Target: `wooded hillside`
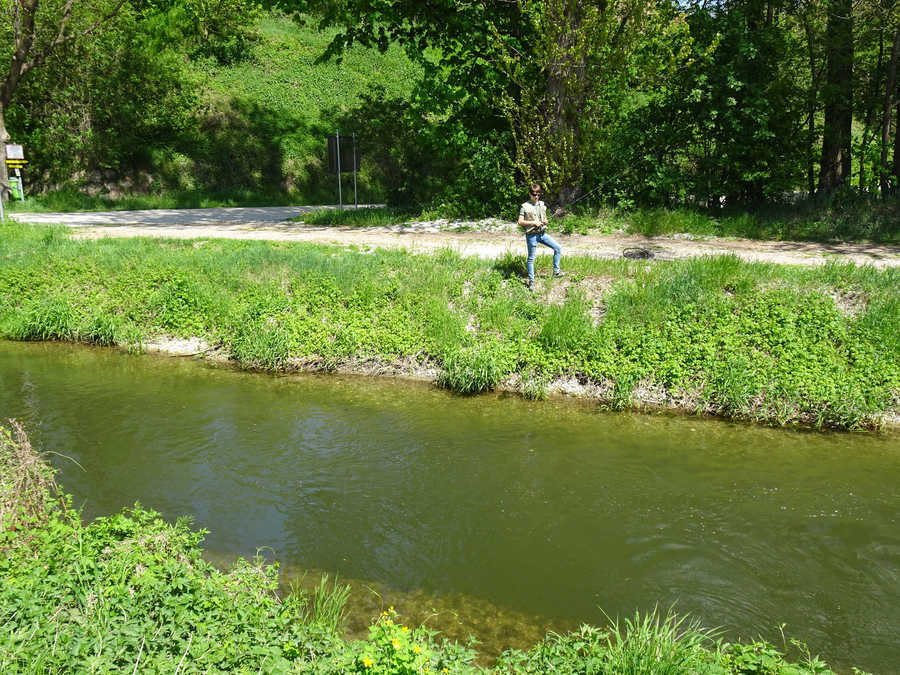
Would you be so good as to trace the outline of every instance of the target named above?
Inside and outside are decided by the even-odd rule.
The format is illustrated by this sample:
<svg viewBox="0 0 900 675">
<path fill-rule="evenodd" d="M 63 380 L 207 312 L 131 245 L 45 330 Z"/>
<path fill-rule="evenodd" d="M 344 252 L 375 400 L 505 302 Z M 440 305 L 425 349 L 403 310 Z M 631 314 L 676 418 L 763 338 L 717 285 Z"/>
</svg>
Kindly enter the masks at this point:
<svg viewBox="0 0 900 675">
<path fill-rule="evenodd" d="M 896 191 L 900 166 L 898 63 L 900 59 L 900 4 L 895 0 L 826 0 L 677 3 L 670 0 L 535 0 L 464 2 L 456 0 L 286 0 L 263 8 L 246 0 L 93 0 L 4 0 L 0 25 L 0 132 L 26 147 L 31 191 L 72 186 L 114 191 L 190 191 L 301 202 L 334 201 L 332 181 L 325 171 L 325 137 L 336 129 L 359 136 L 363 158 L 362 199 L 472 213 L 496 213 L 520 199 L 523 183 L 540 180 L 555 203 L 674 206 L 756 205 L 818 195 L 889 194 Z"/>
</svg>

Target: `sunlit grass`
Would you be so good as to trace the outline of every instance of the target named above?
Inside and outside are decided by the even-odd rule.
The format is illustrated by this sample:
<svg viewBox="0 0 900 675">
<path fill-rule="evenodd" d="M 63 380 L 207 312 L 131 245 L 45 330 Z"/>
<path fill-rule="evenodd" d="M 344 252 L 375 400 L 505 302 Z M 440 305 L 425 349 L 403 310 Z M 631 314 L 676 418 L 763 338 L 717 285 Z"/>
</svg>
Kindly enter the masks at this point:
<svg viewBox="0 0 900 675">
<path fill-rule="evenodd" d="M 359 208 L 347 207 L 343 209 L 325 209 L 317 210 L 295 217 L 294 221 L 312 225 L 362 227 L 370 227 L 396 225 L 406 223 L 417 218 L 415 212 L 410 210 L 382 207 Z"/>
<path fill-rule="evenodd" d="M 674 400 L 691 400 L 697 411 L 776 423 L 845 428 L 872 426 L 900 393 L 900 272 L 833 263 L 807 268 L 744 262 L 732 255 L 664 262 L 567 257 L 568 278 L 541 282 L 533 294 L 524 287 L 524 256 L 510 254 L 498 260 L 468 259 L 449 249 L 428 256 L 381 249 L 363 252 L 316 245 L 225 240 L 72 240 L 68 230 L 8 223 L 0 228 L 0 336 L 23 340 L 65 340 L 136 348 L 156 336 L 199 337 L 222 348 L 241 367 L 278 372 L 312 362 L 327 370 L 360 359 L 430 363 L 442 369 L 440 385 L 471 395 L 513 381 L 530 398 L 541 398 L 554 377 L 575 378 L 610 392 L 609 408 L 639 406 L 641 386 L 655 388 Z M 549 273 L 547 255 L 538 272 Z"/>
</svg>

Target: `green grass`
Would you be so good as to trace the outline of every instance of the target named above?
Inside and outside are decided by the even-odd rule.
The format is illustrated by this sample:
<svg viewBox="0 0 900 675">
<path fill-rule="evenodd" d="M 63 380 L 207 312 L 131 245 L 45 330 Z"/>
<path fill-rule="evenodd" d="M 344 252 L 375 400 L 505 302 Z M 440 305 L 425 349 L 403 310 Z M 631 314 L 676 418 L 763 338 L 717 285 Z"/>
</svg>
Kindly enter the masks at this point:
<svg viewBox="0 0 900 675">
<path fill-rule="evenodd" d="M 605 233 L 619 232 L 649 236 L 688 234 L 698 237 L 723 237 L 786 241 L 807 241 L 829 243 L 838 241 L 900 244 L 900 198 L 890 197 L 884 199 L 848 192 L 824 198 L 801 201 L 795 204 L 769 204 L 751 208 L 733 207 L 716 211 L 682 208 L 638 208 L 626 210 L 582 208 L 551 222 L 551 227 L 569 234 L 594 232 Z"/>
<path fill-rule="evenodd" d="M 0 671 L 14 673 L 260 673 L 356 673 L 402 675 L 431 672 L 487 675 L 595 673 L 599 675 L 834 675 L 801 642 L 791 641 L 803 656 L 798 664 L 787 661 L 783 652 L 766 642 L 724 643 L 698 623 L 670 612 L 636 613 L 633 618 L 611 619 L 608 629 L 586 626 L 566 636 L 552 633 L 528 651 L 507 650 L 493 666 L 478 666 L 473 648 L 449 642 L 425 627 L 405 626 L 392 607 L 373 619 L 367 639 L 350 641 L 342 636 L 345 603 L 352 589 L 323 577 L 311 593 L 295 588 L 285 596 L 278 593 L 278 565 L 239 559 L 227 570 L 216 569 L 202 558 L 203 531 L 193 531 L 185 518 L 172 524 L 140 505 L 86 524 L 54 481 L 53 471 L 31 446 L 22 428 L 16 424 L 0 427 L 0 607 Z"/>
<path fill-rule="evenodd" d="M 275 11 L 265 11 L 253 30 L 260 38 L 249 42 L 242 58 L 224 66 L 209 58 L 196 58 L 185 63 L 184 87 L 197 95 L 193 111 L 184 112 L 183 126 L 164 138 L 148 141 L 143 165 L 116 179 L 130 179 L 132 183 L 142 184 L 145 172 L 153 182 L 114 198 L 105 193 L 108 176 L 92 178 L 91 192 L 99 190 L 101 194 L 86 194 L 80 179 L 73 179 L 70 187 L 9 204 L 10 210 L 19 212 L 274 205 L 279 204 L 330 204 L 338 202 L 334 178 L 327 170 L 326 141 L 349 111 L 357 109 L 374 89 L 401 98 L 409 96 L 421 70 L 396 46 L 383 54 L 374 48 L 353 47 L 340 62 L 316 63 L 336 31 L 319 32 L 311 22 L 299 23 Z M 358 177 L 359 199 L 366 204 L 384 202 L 383 188 L 374 174 L 379 169 L 364 162 Z M 360 129 L 342 128 L 341 134 L 361 133 Z M 359 137 L 361 153 L 365 152 L 366 137 Z"/>
<path fill-rule="evenodd" d="M 360 227 L 372 227 L 398 225 L 417 219 L 416 213 L 409 210 L 383 207 L 361 208 L 346 207 L 342 209 L 323 209 L 309 212 L 293 219 L 295 221 L 313 225 Z"/>
<path fill-rule="evenodd" d="M 6 202 L 5 207 L 9 212 L 18 213 L 108 211 L 218 207 L 292 205 L 298 203 L 296 198 L 288 194 L 274 191 L 235 190 L 224 192 L 217 192 L 213 190 L 167 191 L 163 194 L 134 194 L 113 198 L 101 195 L 90 195 L 70 188 L 28 197 L 25 201 Z"/>
<path fill-rule="evenodd" d="M 663 391 L 669 401 L 700 412 L 769 423 L 850 429 L 877 426 L 882 415 L 900 400 L 900 270 L 837 264 L 803 268 L 744 262 L 731 255 L 666 262 L 567 258 L 567 280 L 549 280 L 550 256 L 537 258 L 538 288 L 533 295 L 524 288 L 524 257 L 511 254 L 494 261 L 464 258 L 449 249 L 430 256 L 383 250 L 364 252 L 301 244 L 218 240 L 106 239 L 92 242 L 71 239 L 68 230 L 8 223 L 0 228 L 0 337 L 23 340 L 58 339 L 139 349 L 142 342 L 158 336 L 201 337 L 223 349 L 241 367 L 277 372 L 312 363 L 328 369 L 371 360 L 417 362 L 440 368 L 439 384 L 466 395 L 487 391 L 518 375 L 522 395 L 540 399 L 555 377 L 575 378 L 613 392 L 604 404 L 619 409 L 643 405 L 638 393 L 647 386 Z"/>
</svg>

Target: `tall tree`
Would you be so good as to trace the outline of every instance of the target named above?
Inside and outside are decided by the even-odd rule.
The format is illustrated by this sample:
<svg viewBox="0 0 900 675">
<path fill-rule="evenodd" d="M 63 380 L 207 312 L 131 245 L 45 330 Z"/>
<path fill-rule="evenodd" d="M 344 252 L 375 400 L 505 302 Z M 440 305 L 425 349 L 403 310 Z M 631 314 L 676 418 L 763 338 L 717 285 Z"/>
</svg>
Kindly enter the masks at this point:
<svg viewBox="0 0 900 675">
<path fill-rule="evenodd" d="M 891 177 L 888 162 L 888 153 L 890 144 L 891 116 L 893 108 L 896 103 L 895 95 L 897 84 L 898 61 L 900 61 L 900 20 L 898 23 L 893 40 L 892 50 L 887 72 L 881 128 L 881 137 L 880 174 L 879 184 L 882 195 L 887 194 L 890 189 Z M 895 171 L 893 178 L 895 185 L 898 178 Z M 894 131 L 900 137 L 900 128 Z"/>
<path fill-rule="evenodd" d="M 9 36 L 8 68 L 0 73 L 2 80 L 0 84 L 0 199 L 6 199 L 9 194 L 9 184 L 5 146 L 10 139 L 5 120 L 8 108 L 23 77 L 36 68 L 42 66 L 56 49 L 68 42 L 85 38 L 116 16 L 127 0 L 114 0 L 96 5 L 68 0 L 60 3 L 53 0 L 13 0 L 5 6 L 3 33 Z"/>
<path fill-rule="evenodd" d="M 392 42 L 402 43 L 411 56 L 426 63 L 428 76 L 459 92 L 458 99 L 476 100 L 482 105 L 486 119 L 506 118 L 515 141 L 516 163 L 523 178 L 547 183 L 547 192 L 566 203 L 581 191 L 584 128 L 596 121 L 587 111 L 598 87 L 611 82 L 630 50 L 653 2 L 649 0 L 432 0 L 426 3 L 416 0 L 283 0 L 284 4 L 303 11 L 318 10 L 324 26 L 336 25 L 341 28 L 325 56 L 336 56 L 355 42 L 386 48 Z"/>
<path fill-rule="evenodd" d="M 849 182 L 851 170 L 851 134 L 853 110 L 852 104 L 853 47 L 853 9 L 852 0 L 830 0 L 828 6 L 826 35 L 827 65 L 826 81 L 823 91 L 825 102 L 823 136 L 818 190 L 829 192 Z"/>
</svg>

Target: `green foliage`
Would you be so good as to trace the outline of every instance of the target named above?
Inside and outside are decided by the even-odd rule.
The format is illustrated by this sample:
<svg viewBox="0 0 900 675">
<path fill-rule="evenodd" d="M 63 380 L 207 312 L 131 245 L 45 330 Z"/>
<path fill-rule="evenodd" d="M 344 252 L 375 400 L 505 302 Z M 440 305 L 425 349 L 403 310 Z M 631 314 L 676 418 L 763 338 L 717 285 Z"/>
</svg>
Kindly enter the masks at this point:
<svg viewBox="0 0 900 675">
<path fill-rule="evenodd" d="M 262 13 L 258 4 L 241 0 L 208 3 L 203 0 L 166 0 L 123 9 L 117 21 L 90 41 L 65 46 L 41 68 L 24 78 L 6 118 L 15 139 L 26 147 L 30 162 L 26 179 L 31 193 L 62 187 L 64 208 L 109 208 L 103 196 L 131 199 L 131 206 L 198 206 L 213 203 L 269 204 L 302 201 L 324 203 L 336 201 L 332 177 L 323 169 L 325 136 L 333 131 L 338 114 L 355 104 L 371 82 L 382 82 L 385 70 L 397 74 L 386 82 L 394 94 L 408 95 L 415 70 L 397 49 L 384 57 L 371 50 L 359 50 L 347 58 L 344 67 L 312 64 L 330 38 L 276 13 Z M 360 195 L 364 201 L 381 201 L 381 187 L 372 182 L 372 166 L 364 166 L 360 176 Z M 41 197 L 23 208 L 59 208 Z"/>
<path fill-rule="evenodd" d="M 412 629 L 400 623 L 392 607 L 382 613 L 369 629 L 368 639 L 363 643 L 356 643 L 348 653 L 343 672 L 377 675 L 414 675 L 420 673 L 475 673 L 481 670 L 472 665 L 476 655 L 471 649 L 452 643 L 435 641 L 435 633 L 422 626 Z"/>
<path fill-rule="evenodd" d="M 687 672 L 700 674 L 722 672 L 714 666 L 715 658 L 708 648 L 714 645 L 715 631 L 702 629 L 696 621 L 690 622 L 684 617 L 679 617 L 670 610 L 662 617 L 657 609 L 645 615 L 636 613 L 632 620 L 627 618 L 620 624 L 618 620 L 612 622 L 611 634 L 607 639 L 607 670 L 613 673 L 651 673 L 655 675 L 663 675 Z"/>
<path fill-rule="evenodd" d="M 548 349 L 559 351 L 576 351 L 588 340 L 592 329 L 592 324 L 588 311 L 589 306 L 583 295 L 576 293 L 570 296 L 561 306 L 551 306 L 537 336 L 538 341 Z"/>
<path fill-rule="evenodd" d="M 654 610 L 646 614 L 636 613 L 633 618 L 611 620 L 609 629 L 603 630 L 586 625 L 567 635 L 552 633 L 528 651 L 508 650 L 502 654 L 496 666 L 497 673 L 605 675 L 678 675 L 690 673 L 694 675 L 834 675 L 821 660 L 811 655 L 802 643 L 792 640 L 793 645 L 806 653 L 801 663 L 789 663 L 783 654 L 767 643 L 759 641 L 747 644 L 737 643 L 720 643 L 715 632 L 701 627 L 698 623 L 676 615 L 670 609 L 664 616 Z"/>
<path fill-rule="evenodd" d="M 322 629 L 329 634 L 338 634 L 343 632 L 346 617 L 345 606 L 351 589 L 349 585 L 339 585 L 336 579 L 331 585 L 327 574 L 323 574 L 318 585 L 314 589 L 310 600 L 305 609 L 304 616 L 305 622 Z M 292 593 L 296 596 L 302 595 L 298 589 L 294 589 Z"/>
<path fill-rule="evenodd" d="M 524 256 L 511 254 L 494 262 L 462 257 L 450 250 L 427 256 L 380 250 L 365 253 L 298 244 L 230 241 L 72 240 L 60 229 L 8 224 L 0 228 L 0 336 L 17 339 L 62 339 L 136 348 L 155 336 L 201 337 L 225 350 L 241 367 L 273 371 L 302 367 L 328 370 L 366 362 L 420 364 L 441 370 L 440 385 L 467 395 L 490 390 L 518 373 L 524 395 L 542 399 L 555 377 L 573 377 L 611 392 L 604 404 L 619 409 L 642 405 L 648 387 L 656 400 L 676 401 L 697 411 L 773 423 L 842 428 L 872 427 L 896 401 L 900 386 L 900 278 L 896 270 L 833 264 L 805 269 L 745 263 L 732 254 L 665 263 L 568 257 L 568 278 L 541 283 L 533 295 L 523 287 Z"/>
<path fill-rule="evenodd" d="M 445 357 L 444 364 L 445 372 L 439 377 L 439 384 L 458 393 L 466 395 L 476 394 L 494 389 L 500 381 L 506 369 L 500 345 L 492 340 L 468 347 L 464 347 L 458 351 L 452 351 Z"/>
<path fill-rule="evenodd" d="M 824 662 L 812 655 L 804 644 L 796 640 L 791 640 L 792 645 L 805 654 L 802 663 L 794 664 L 786 662 L 784 654 L 767 642 L 759 641 L 747 644 L 735 643 L 725 643 L 720 650 L 719 665 L 726 670 L 720 672 L 750 675 L 834 675 Z M 853 672 L 859 675 L 866 675 L 854 667 Z"/>
<path fill-rule="evenodd" d="M 878 136 L 885 82 L 884 35 L 896 21 L 887 6 L 856 14 L 852 80 L 853 128 L 854 185 L 819 194 L 814 205 L 794 204 L 799 195 L 814 192 L 822 130 L 822 105 L 841 82 L 822 83 L 826 56 L 842 56 L 825 36 L 828 4 L 767 6 L 739 1 L 725 7 L 626 0 L 611 4 L 580 5 L 560 0 L 470 3 L 300 0 L 263 5 L 247 0 L 155 0 L 126 6 L 88 40 L 64 42 L 47 61 L 24 77 L 5 113 L 14 139 L 27 147 L 29 192 L 75 188 L 92 193 L 90 199 L 63 195 L 13 208 L 50 208 L 54 200 L 72 208 L 108 208 L 104 195 L 142 204 L 177 205 L 335 202 L 334 179 L 325 170 L 324 137 L 336 129 L 357 135 L 362 156 L 360 199 L 446 215 L 509 215 L 527 181 L 544 180 L 551 201 L 632 208 L 685 206 L 686 212 L 655 211 L 634 214 L 631 231 L 664 234 L 678 231 L 785 239 L 898 241 L 896 198 L 884 200 L 896 185 L 897 162 L 886 142 L 884 161 Z M 69 26 L 76 33 L 115 5 L 105 0 L 76 10 Z M 564 232 L 586 232 L 591 222 L 575 214 L 558 222 Z M 0 20 L 0 46 L 10 63 L 13 21 Z M 41 2 L 41 20 L 53 16 L 60 4 Z M 43 29 L 39 43 L 55 32 Z"/>
<path fill-rule="evenodd" d="M 368 227 L 386 226 L 407 223 L 415 217 L 414 213 L 408 210 L 393 208 L 346 208 L 342 210 L 334 209 L 327 209 L 317 210 L 302 214 L 293 220 L 311 225 Z"/>
<path fill-rule="evenodd" d="M 49 296 L 34 302 L 24 307 L 18 320 L 10 329 L 10 335 L 13 339 L 26 340 L 74 340 L 77 335 L 77 324 L 78 318 L 67 298 Z"/>
<path fill-rule="evenodd" d="M 0 595 L 0 613 L 3 617 L 0 647 L 5 672 L 117 671 L 140 668 L 141 672 L 175 671 L 187 663 L 190 671 L 241 672 L 267 665 L 276 670 L 289 667 L 290 645 L 307 645 L 313 639 L 322 646 L 329 644 L 330 634 L 302 621 L 307 598 L 290 596 L 280 602 L 276 594 L 277 569 L 257 562 L 238 561 L 228 573 L 220 573 L 202 560 L 198 546 L 203 533 L 191 532 L 182 520 L 172 526 L 162 521 L 156 513 L 137 507 L 82 527 L 76 518 L 56 517 L 43 528 L 40 539 L 14 539 L 9 555 L 0 564 L 5 583 Z"/>
<path fill-rule="evenodd" d="M 621 216 L 627 223 L 626 228 L 629 233 L 651 236 L 685 233 L 702 237 L 707 236 L 737 237 L 766 240 L 823 241 L 871 241 L 885 243 L 899 242 L 900 230 L 896 226 L 900 213 L 900 199 L 893 197 L 882 199 L 855 196 L 853 192 L 835 193 L 828 198 L 801 201 L 794 204 L 772 205 L 750 211 L 734 208 L 714 211 L 701 209 L 636 209 Z"/>
</svg>

